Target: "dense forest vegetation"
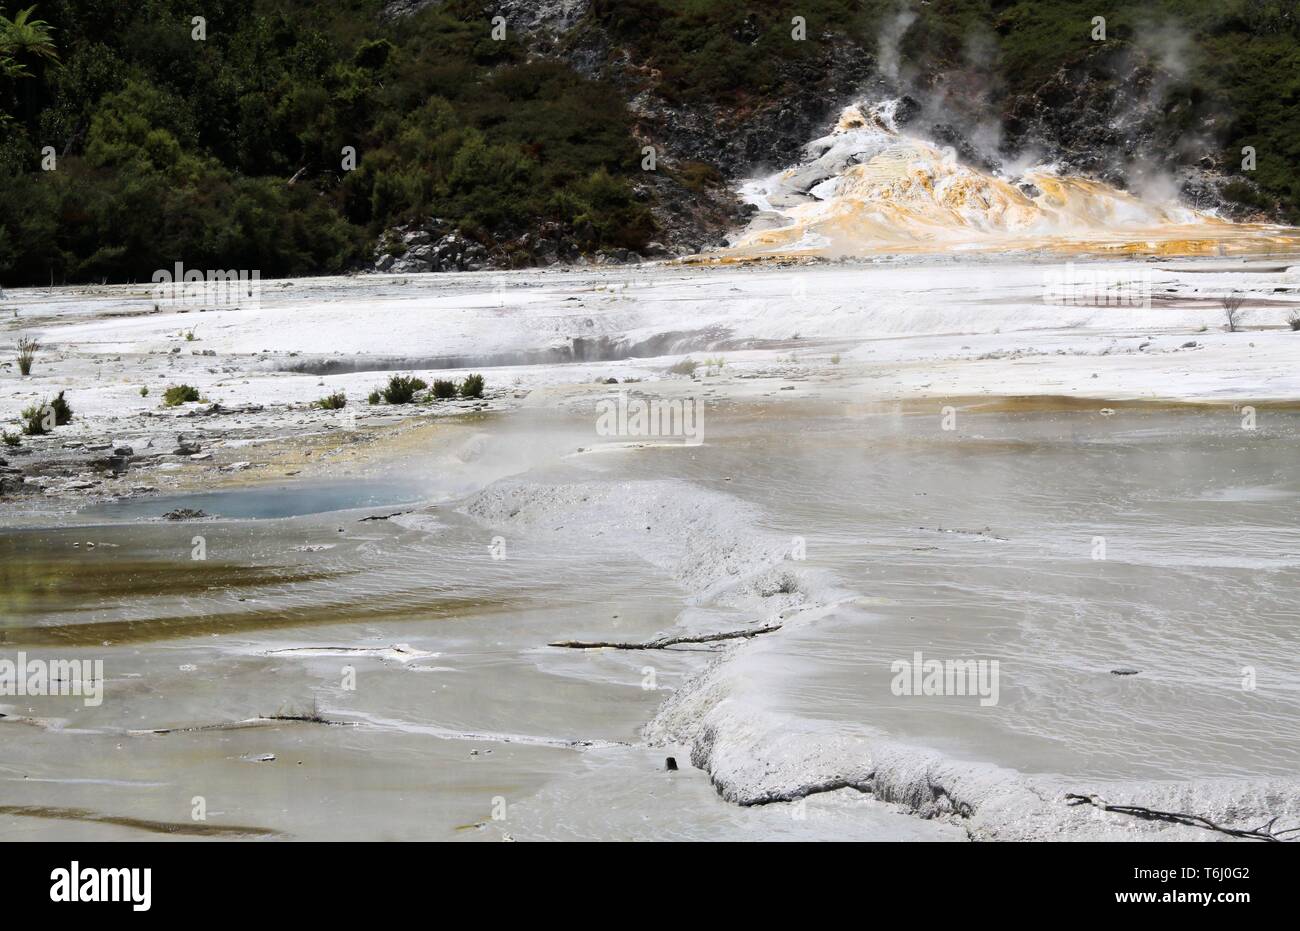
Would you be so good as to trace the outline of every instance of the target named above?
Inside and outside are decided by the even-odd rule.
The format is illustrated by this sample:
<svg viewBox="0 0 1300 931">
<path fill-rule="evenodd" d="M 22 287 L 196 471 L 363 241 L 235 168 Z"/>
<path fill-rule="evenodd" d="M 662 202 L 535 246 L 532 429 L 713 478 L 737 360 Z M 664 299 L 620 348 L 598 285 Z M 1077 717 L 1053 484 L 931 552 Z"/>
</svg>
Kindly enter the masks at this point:
<svg viewBox="0 0 1300 931">
<path fill-rule="evenodd" d="M 987 38 L 980 67 L 994 75 L 999 102 L 1031 94 L 1064 65 L 1095 53 L 1086 25 L 1099 8 L 1095 0 L 930 0 L 796 0 L 747 4 L 722 0 L 592 0 L 576 27 L 538 47 L 536 37 L 513 29 L 494 41 L 491 3 L 445 0 L 398 18 L 383 15 L 385 0 L 36 0 L 23 7 L 0 4 L 0 283 L 142 279 L 180 259 L 192 267 L 257 268 L 265 277 L 346 271 L 367 264 L 384 229 L 433 217 L 487 244 L 548 224 L 565 229 L 582 250 L 643 247 L 657 233 L 648 203 L 636 193 L 642 155 L 628 96 L 646 91 L 673 106 L 720 105 L 742 111 L 760 100 L 799 100 L 788 64 L 815 60 L 829 42 L 852 43 L 875 54 L 884 26 L 906 11 L 910 18 L 897 48 L 904 65 L 927 75 L 970 62 L 972 35 Z M 1222 114 L 1215 143 L 1228 166 L 1243 144 L 1257 147 L 1259 168 L 1237 194 L 1300 220 L 1300 17 L 1295 0 L 1155 0 L 1105 11 L 1114 42 L 1137 44 L 1155 16 L 1177 22 L 1191 42 L 1176 78 L 1196 110 Z M 583 47 L 604 57 L 584 77 L 570 63 Z M 806 17 L 808 41 L 790 42 L 791 16 Z M 344 148 L 356 149 L 356 170 L 344 170 Z M 202 15 L 206 35 L 196 40 L 193 17 Z"/>
<path fill-rule="evenodd" d="M 623 102 L 611 87 L 584 80 L 563 64 L 528 60 L 517 36 L 493 42 L 488 18 L 451 6 L 402 20 L 398 29 L 381 25 L 378 2 L 297 3 L 218 0 L 197 4 L 178 0 L 48 0 L 5 21 L 5 70 L 0 83 L 0 276 L 8 282 L 146 279 L 178 258 L 197 268 L 257 268 L 266 276 L 343 271 L 365 256 L 381 229 L 408 219 L 436 216 L 473 231 L 517 230 L 540 218 L 572 226 L 587 245 L 642 245 L 651 228 L 645 210 L 634 203 L 625 178 L 641 164 Z M 41 149 L 50 144 L 57 154 L 57 171 L 43 171 Z M 201 8 L 207 39 L 195 41 L 191 19 Z M 356 170 L 343 171 L 344 146 L 356 150 Z"/>
</svg>

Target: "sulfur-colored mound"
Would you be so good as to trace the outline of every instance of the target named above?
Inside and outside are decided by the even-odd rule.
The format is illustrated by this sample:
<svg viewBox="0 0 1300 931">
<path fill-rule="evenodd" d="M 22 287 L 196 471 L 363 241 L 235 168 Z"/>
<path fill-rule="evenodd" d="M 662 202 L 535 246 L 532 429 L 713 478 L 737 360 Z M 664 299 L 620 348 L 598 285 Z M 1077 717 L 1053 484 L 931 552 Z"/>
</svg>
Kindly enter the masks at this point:
<svg viewBox="0 0 1300 931">
<path fill-rule="evenodd" d="M 723 257 L 734 259 L 786 256 L 837 257 L 899 252 L 974 251 L 1032 251 L 1179 255 L 1268 251 L 1300 247 L 1300 228 L 1234 223 L 1175 204 L 1152 202 L 1086 178 L 1059 175 L 1048 167 L 1029 171 L 1012 181 L 957 162 L 954 153 L 895 131 L 887 106 L 864 111 L 856 106 L 845 109 L 833 133 L 809 144 L 802 164 L 743 186 L 741 193 L 761 211 Z"/>
</svg>

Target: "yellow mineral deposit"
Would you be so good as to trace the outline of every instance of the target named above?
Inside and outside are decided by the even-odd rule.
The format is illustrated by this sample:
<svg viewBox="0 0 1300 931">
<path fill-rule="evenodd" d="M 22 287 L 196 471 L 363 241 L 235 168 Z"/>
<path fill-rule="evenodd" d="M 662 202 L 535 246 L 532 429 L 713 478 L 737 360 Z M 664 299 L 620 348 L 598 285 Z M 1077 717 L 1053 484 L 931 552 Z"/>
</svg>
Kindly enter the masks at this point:
<svg viewBox="0 0 1300 931">
<path fill-rule="evenodd" d="M 1027 171 L 1013 182 L 958 162 L 953 153 L 895 131 L 881 114 L 847 107 L 833 133 L 813 145 L 851 147 L 861 138 L 859 161 L 809 189 L 799 189 L 800 165 L 761 181 L 767 212 L 766 222 L 746 232 L 718 257 L 727 262 L 777 257 L 838 257 L 894 253 L 1013 251 L 1079 254 L 1179 255 L 1272 252 L 1300 247 L 1300 228 L 1233 222 L 1172 203 L 1156 203 L 1087 178 L 1059 174 L 1048 168 Z"/>
</svg>

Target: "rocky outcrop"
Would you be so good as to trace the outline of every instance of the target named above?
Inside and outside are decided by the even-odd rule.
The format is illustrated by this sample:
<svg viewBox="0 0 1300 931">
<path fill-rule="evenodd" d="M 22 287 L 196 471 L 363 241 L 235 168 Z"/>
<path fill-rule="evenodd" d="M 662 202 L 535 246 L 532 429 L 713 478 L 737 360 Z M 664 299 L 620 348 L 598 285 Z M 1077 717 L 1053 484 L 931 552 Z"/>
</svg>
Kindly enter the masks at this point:
<svg viewBox="0 0 1300 931">
<path fill-rule="evenodd" d="M 1052 77 L 1030 93 L 1007 100 L 1001 126 L 1006 134 L 1003 155 L 1013 159 L 1032 152 L 1070 171 L 1100 180 L 1123 190 L 1150 191 L 1179 198 L 1185 205 L 1239 219 L 1260 214 L 1224 194 L 1229 182 L 1254 188 L 1251 181 L 1228 173 L 1217 147 L 1223 131 L 1221 114 L 1203 104 L 1181 81 L 1176 69 L 1129 46 L 1100 47 L 1058 69 Z"/>
<path fill-rule="evenodd" d="M 419 225 L 391 230 L 382 237 L 376 249 L 374 269 L 381 272 L 412 273 L 480 270 L 490 266 L 488 251 L 483 245 L 466 237 L 457 230 L 447 231 L 435 217 L 426 225 Z"/>
<path fill-rule="evenodd" d="M 589 0 L 497 0 L 491 6 L 491 16 L 501 15 L 506 19 L 508 29 L 516 29 L 526 32 L 542 30 L 562 32 L 573 27 L 586 12 L 589 6 Z M 390 0 L 379 15 L 383 21 L 395 21 L 418 13 L 428 8 L 442 5 L 445 0 Z"/>
<path fill-rule="evenodd" d="M 433 218 L 426 224 L 415 224 L 387 231 L 375 251 L 373 271 L 400 274 L 539 267 L 563 264 L 617 265 L 639 263 L 645 259 L 670 257 L 671 251 L 660 242 L 652 242 L 640 253 L 626 249 L 607 249 L 584 254 L 569 233 L 560 224 L 545 224 L 530 232 L 494 243 L 492 249 L 456 230 L 448 231 L 442 221 Z"/>
</svg>

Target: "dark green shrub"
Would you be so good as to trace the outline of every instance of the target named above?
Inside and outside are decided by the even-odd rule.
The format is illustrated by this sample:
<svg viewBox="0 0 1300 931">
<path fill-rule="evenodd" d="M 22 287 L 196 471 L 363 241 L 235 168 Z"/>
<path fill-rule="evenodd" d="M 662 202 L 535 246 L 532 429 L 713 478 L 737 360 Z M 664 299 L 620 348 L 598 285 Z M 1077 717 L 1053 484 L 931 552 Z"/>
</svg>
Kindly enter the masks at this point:
<svg viewBox="0 0 1300 931">
<path fill-rule="evenodd" d="M 341 391 L 336 391 L 318 400 L 316 403 L 320 408 L 327 410 L 336 410 L 344 408 L 347 402 L 345 393 Z"/>
<path fill-rule="evenodd" d="M 164 394 L 164 405 L 170 407 L 178 406 L 188 402 L 196 402 L 200 400 L 200 394 L 197 388 L 186 384 L 166 387 Z"/>
<path fill-rule="evenodd" d="M 50 403 L 55 415 L 55 424 L 59 426 L 65 425 L 71 422 L 73 414 L 71 407 L 65 399 L 63 390 Z"/>
<path fill-rule="evenodd" d="M 450 380 L 438 379 L 434 381 L 432 388 L 432 396 L 436 399 L 450 399 L 455 397 L 457 392 L 455 383 Z"/>
<path fill-rule="evenodd" d="M 55 398 L 38 405 L 33 405 L 23 410 L 21 416 L 23 423 L 22 432 L 27 435 L 43 435 L 52 431 L 53 427 L 65 425 L 72 421 L 73 412 L 62 391 Z"/>
<path fill-rule="evenodd" d="M 426 382 L 416 377 L 397 375 L 393 375 L 386 386 L 379 390 L 383 398 L 388 404 L 404 404 L 413 402 L 416 393 L 428 387 Z"/>
<path fill-rule="evenodd" d="M 50 432 L 46 426 L 52 426 L 44 405 L 33 405 L 23 410 L 20 416 L 23 422 L 22 433 L 29 436 L 42 435 Z"/>
<path fill-rule="evenodd" d="M 465 378 L 460 387 L 459 391 L 463 398 L 482 398 L 484 387 L 484 380 L 482 374 L 471 374 Z"/>
</svg>

